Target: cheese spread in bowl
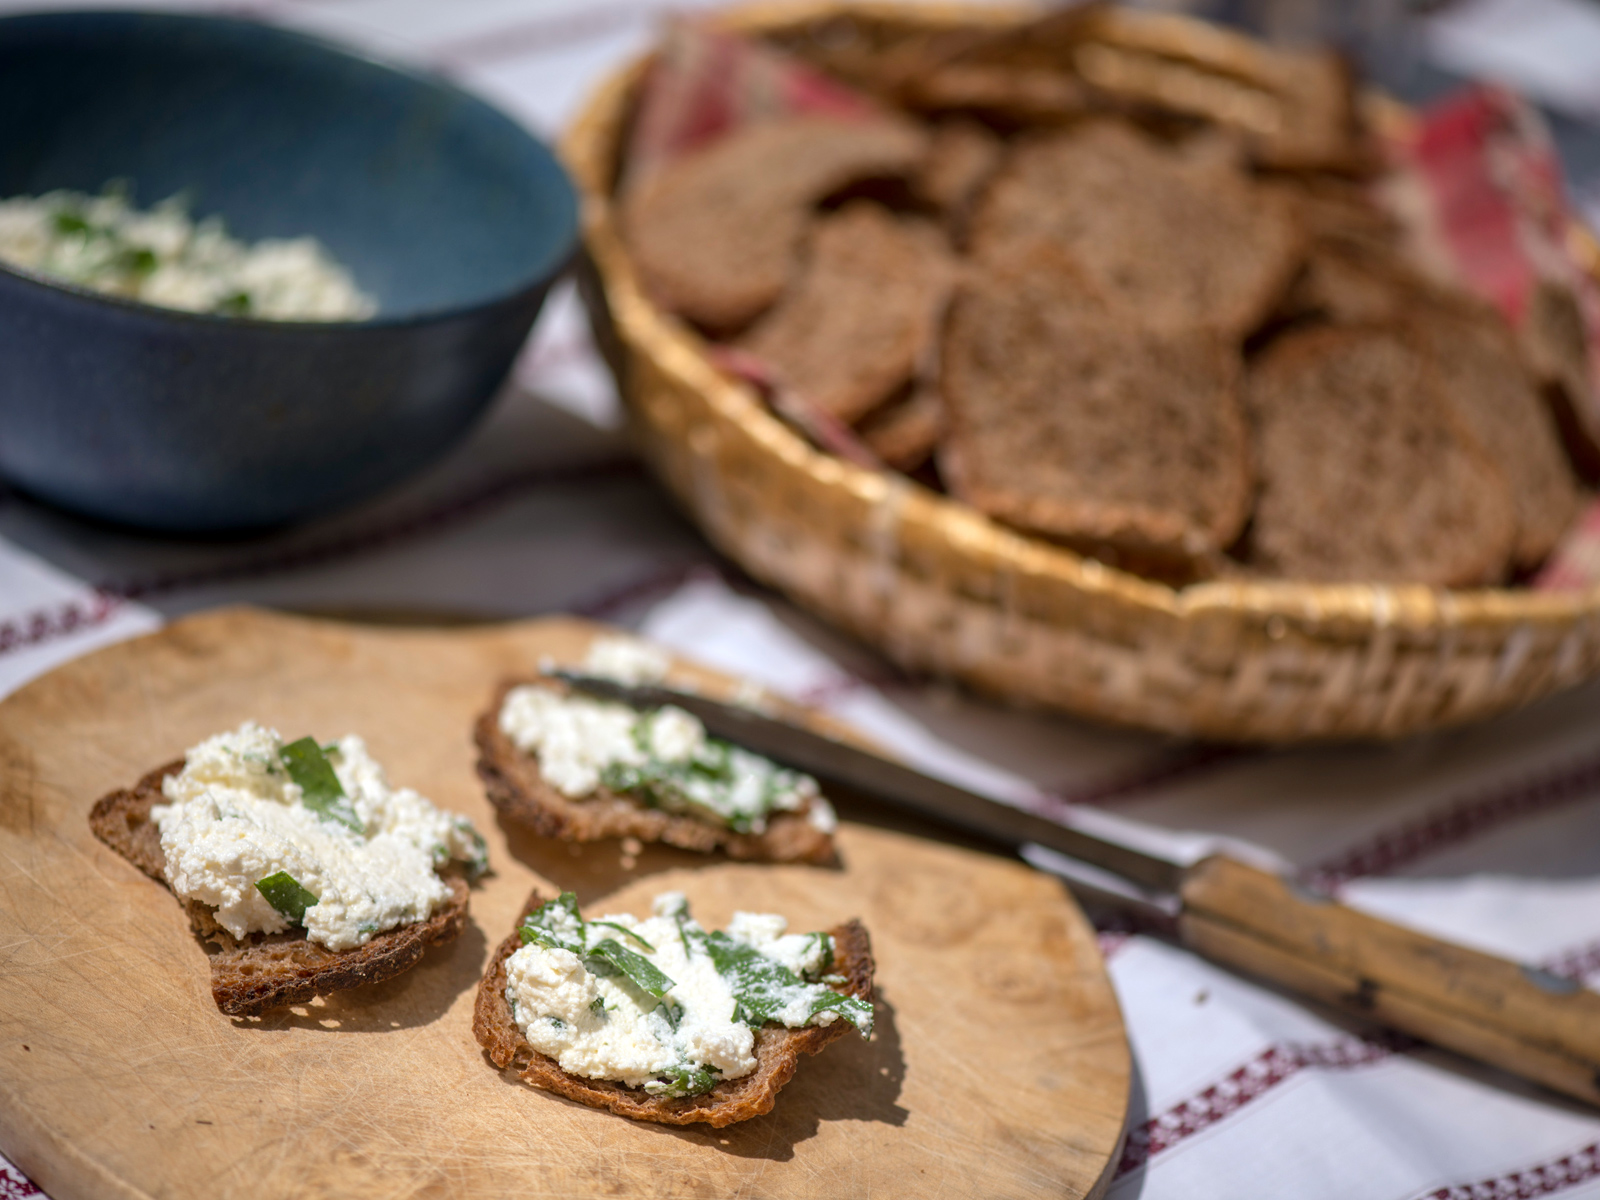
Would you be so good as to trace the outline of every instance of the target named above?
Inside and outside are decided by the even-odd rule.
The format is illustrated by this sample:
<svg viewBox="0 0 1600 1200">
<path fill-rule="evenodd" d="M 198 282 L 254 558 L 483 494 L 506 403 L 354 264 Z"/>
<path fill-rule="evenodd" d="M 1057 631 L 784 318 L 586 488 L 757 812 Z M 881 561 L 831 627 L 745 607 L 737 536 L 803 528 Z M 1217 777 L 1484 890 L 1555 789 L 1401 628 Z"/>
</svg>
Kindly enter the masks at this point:
<svg viewBox="0 0 1600 1200">
<path fill-rule="evenodd" d="M 349 271 L 336 262 L 315 238 L 265 239 L 250 245 L 229 236 L 220 216 L 191 220 L 181 194 L 142 211 L 132 207 L 124 190 L 110 187 L 97 197 L 67 190 L 0 200 L 0 261 L 102 292 L 178 310 L 279 320 L 326 321 L 362 320 L 376 313 L 376 301 L 357 287 Z"/>
</svg>

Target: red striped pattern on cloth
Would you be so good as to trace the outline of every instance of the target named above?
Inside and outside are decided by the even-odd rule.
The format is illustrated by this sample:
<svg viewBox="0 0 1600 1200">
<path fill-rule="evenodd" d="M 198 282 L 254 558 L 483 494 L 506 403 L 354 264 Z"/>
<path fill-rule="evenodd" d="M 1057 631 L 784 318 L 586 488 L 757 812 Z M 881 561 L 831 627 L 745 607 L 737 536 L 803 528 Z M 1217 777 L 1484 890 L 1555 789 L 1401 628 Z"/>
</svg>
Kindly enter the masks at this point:
<svg viewBox="0 0 1600 1200">
<path fill-rule="evenodd" d="M 1600 1143 L 1591 1143 L 1565 1156 L 1498 1176 L 1470 1183 L 1448 1185 L 1423 1194 L 1417 1200 L 1524 1200 L 1553 1195 L 1600 1177 Z"/>
<path fill-rule="evenodd" d="M 1202 1091 L 1129 1130 L 1116 1173 L 1117 1179 L 1144 1166 L 1152 1159 L 1184 1141 L 1224 1121 L 1290 1079 L 1309 1069 L 1346 1070 L 1369 1066 L 1418 1045 L 1414 1040 L 1398 1035 L 1377 1035 L 1365 1038 L 1348 1037 L 1317 1043 L 1286 1042 L 1274 1044 Z"/>
<path fill-rule="evenodd" d="M 27 1200 L 32 1197 L 45 1195 L 28 1177 L 3 1158 L 0 1158 L 0 1200 Z"/>
<path fill-rule="evenodd" d="M 1560 766 L 1457 798 L 1377 834 L 1358 845 L 1304 871 L 1301 876 L 1309 885 L 1330 890 L 1352 879 L 1388 874 L 1448 847 L 1476 838 L 1511 821 L 1546 813 L 1594 798 L 1600 790 L 1600 753 L 1571 760 Z"/>
<path fill-rule="evenodd" d="M 97 590 L 89 597 L 37 610 L 0 622 L 0 656 L 51 642 L 103 625 L 121 606 L 123 598 Z"/>
</svg>

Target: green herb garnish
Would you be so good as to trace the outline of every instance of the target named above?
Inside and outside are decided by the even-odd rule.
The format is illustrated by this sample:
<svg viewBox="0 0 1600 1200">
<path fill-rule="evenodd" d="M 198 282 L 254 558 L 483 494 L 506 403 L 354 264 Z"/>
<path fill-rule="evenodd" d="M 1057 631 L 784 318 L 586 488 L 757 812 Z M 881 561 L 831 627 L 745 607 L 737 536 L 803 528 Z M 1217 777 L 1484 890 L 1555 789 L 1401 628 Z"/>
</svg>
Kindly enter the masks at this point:
<svg viewBox="0 0 1600 1200">
<path fill-rule="evenodd" d="M 221 314 L 230 315 L 248 315 L 252 310 L 252 299 L 249 293 L 245 291 L 235 291 L 217 302 L 216 311 Z"/>
<path fill-rule="evenodd" d="M 91 227 L 88 222 L 81 214 L 67 210 L 60 210 L 53 214 L 52 220 L 57 232 L 64 235 L 69 235 L 89 232 Z"/>
<path fill-rule="evenodd" d="M 279 871 L 256 882 L 257 889 L 273 908 L 294 925 L 303 925 L 305 909 L 318 903 L 318 897 L 311 893 L 286 871 Z"/>
<path fill-rule="evenodd" d="M 619 923 L 603 920 L 593 920 L 585 923 L 590 926 L 604 926 L 617 930 L 636 941 L 651 953 L 655 953 L 655 947 L 636 933 Z"/>
<path fill-rule="evenodd" d="M 699 1095 L 709 1091 L 719 1082 L 719 1070 L 711 1066 L 685 1063 L 676 1066 L 665 1073 L 665 1078 L 647 1081 L 643 1086 L 645 1091 L 652 1095 L 669 1098 Z"/>
<path fill-rule="evenodd" d="M 605 938 L 592 947 L 585 959 L 585 966 L 595 974 L 602 975 L 611 973 L 595 970 L 597 958 L 623 974 L 642 990 L 658 999 L 674 986 L 674 981 L 647 959 L 624 947 L 613 938 Z"/>
<path fill-rule="evenodd" d="M 458 828 L 470 837 L 474 850 L 472 858 L 465 863 L 465 869 L 469 881 L 475 881 L 489 871 L 488 850 L 486 840 L 466 819 L 462 818 L 457 821 Z"/>
<path fill-rule="evenodd" d="M 809 984 L 785 966 L 762 954 L 753 946 L 736 940 L 721 931 L 705 934 L 701 940 L 719 973 L 727 978 L 736 1000 L 734 1019 L 758 1028 L 789 1006 L 798 992 L 804 994 L 808 1021 L 826 1011 L 835 1011 L 852 1023 L 863 1036 L 870 1036 L 873 1028 L 873 1009 L 870 1003 L 832 991 L 818 984 Z"/>
<path fill-rule="evenodd" d="M 579 913 L 576 895 L 572 892 L 564 892 L 555 900 L 546 902 L 528 918 L 519 931 L 523 945 L 536 942 L 548 948 L 560 948 L 581 956 L 586 952 L 584 923 Z"/>
<path fill-rule="evenodd" d="M 301 788 L 303 804 L 323 818 L 341 824 L 360 835 L 365 832 L 364 826 L 349 801 L 327 756 L 315 740 L 309 737 L 304 737 L 283 747 L 280 754 L 291 780 Z"/>
<path fill-rule="evenodd" d="M 118 255 L 118 265 L 124 273 L 143 276 L 153 273 L 158 265 L 158 259 L 153 251 L 145 247 L 128 247 Z"/>
</svg>

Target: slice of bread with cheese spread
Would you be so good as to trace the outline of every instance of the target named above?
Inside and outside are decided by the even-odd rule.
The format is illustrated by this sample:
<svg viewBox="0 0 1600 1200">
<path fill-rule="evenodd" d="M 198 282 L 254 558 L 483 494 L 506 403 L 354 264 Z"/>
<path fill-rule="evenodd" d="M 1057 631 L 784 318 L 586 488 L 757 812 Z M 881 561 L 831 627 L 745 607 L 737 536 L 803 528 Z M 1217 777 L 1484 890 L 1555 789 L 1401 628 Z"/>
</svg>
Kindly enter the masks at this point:
<svg viewBox="0 0 1600 1200">
<path fill-rule="evenodd" d="M 285 872 L 268 872 L 260 882 L 262 897 L 277 896 L 272 905 L 288 903 L 272 887 L 274 880 L 300 894 L 301 910 L 298 921 L 278 920 L 276 931 L 243 928 L 237 913 L 182 893 L 192 881 L 170 860 L 154 809 L 175 805 L 164 784 L 183 775 L 186 760 L 177 760 L 151 771 L 130 788 L 120 789 L 101 798 L 92 808 L 88 821 L 95 836 L 133 865 L 174 892 L 186 910 L 193 931 L 209 958 L 213 997 L 220 1011 L 230 1016 L 256 1016 L 270 1009 L 308 1002 L 314 997 L 391 978 L 417 963 L 428 946 L 453 940 L 465 927 L 469 903 L 468 866 L 454 862 L 434 867 L 442 891 L 425 913 L 378 931 L 362 926 L 347 945 L 319 930 L 319 937 L 336 942 L 336 949 L 311 938 L 305 926 L 305 910 L 319 900 Z M 305 880 L 328 896 L 328 884 L 309 877 Z M 250 858 L 249 848 L 236 852 L 239 858 Z"/>
<path fill-rule="evenodd" d="M 853 1028 L 870 1034 L 874 968 L 869 936 L 859 921 L 851 920 L 829 930 L 826 962 L 806 975 L 819 975 L 827 987 L 805 984 L 826 1003 L 811 1003 L 809 1022 L 791 1027 L 778 1020 L 757 1021 L 736 993 L 731 1030 L 750 1041 L 742 1075 L 719 1078 L 725 1071 L 694 1062 L 692 1072 L 677 1071 L 677 1086 L 666 1086 L 675 1072 L 658 1070 L 640 1086 L 600 1076 L 608 1071 L 579 1041 L 585 1026 L 650 1015 L 633 1010 L 676 1005 L 670 1027 L 657 1027 L 656 1033 L 680 1044 L 679 1030 L 694 1030 L 712 1018 L 696 1006 L 717 1007 L 714 989 L 694 987 L 707 967 L 706 934 L 689 917 L 680 895 L 657 897 L 657 923 L 674 910 L 682 923 L 669 941 L 643 942 L 640 933 L 655 933 L 645 922 L 610 918 L 588 923 L 614 935 L 607 962 L 571 953 L 548 955 L 529 972 L 542 980 L 555 974 L 552 1007 L 579 986 L 597 993 L 591 1005 L 562 1017 L 514 1009 L 511 992 L 527 997 L 526 990 L 509 986 L 523 977 L 514 957 L 526 947 L 551 946 L 548 936 L 522 932 L 544 911 L 563 919 L 579 946 L 593 945 L 570 893 L 553 902 L 535 890 L 527 901 L 517 929 L 499 945 L 479 986 L 474 1013 L 474 1034 L 492 1063 L 535 1087 L 633 1119 L 676 1125 L 703 1123 L 721 1127 L 771 1112 L 779 1090 L 792 1078 L 802 1055 L 815 1054 Z M 676 955 L 680 940 L 687 962 L 666 964 L 688 978 L 678 981 L 656 973 L 650 959 L 640 968 L 637 954 L 618 971 L 611 963 L 624 960 L 627 944 L 641 950 L 659 945 Z M 537 1025 L 562 1060 L 588 1062 L 590 1074 L 576 1074 L 530 1044 L 528 1031 Z M 713 932 L 723 949 L 750 958 L 753 949 Z M 754 925 L 774 922 L 780 934 L 786 923 L 770 914 L 737 914 Z M 710 1040 L 725 1048 L 730 1040 L 725 1029 Z M 762 996 L 771 996 L 772 980 L 767 979 Z M 782 938 L 793 943 L 820 935 Z M 661 902 L 676 898 L 676 911 Z M 754 959 L 770 974 L 773 965 Z M 733 1058 L 745 1051 L 735 1045 Z M 791 986 L 801 977 L 788 975 Z"/>
<path fill-rule="evenodd" d="M 591 779 L 569 768 L 556 770 L 537 753 L 518 747 L 503 718 L 509 701 L 520 688 L 562 699 L 572 695 L 557 679 L 537 678 L 507 681 L 498 688 L 488 709 L 477 720 L 474 733 L 479 752 L 477 768 L 490 800 L 505 818 L 542 836 L 575 841 L 627 837 L 660 842 L 699 852 L 723 851 L 731 858 L 764 861 L 830 863 L 834 861 L 834 812 L 809 779 L 791 808 L 773 808 L 748 820 L 720 821 L 704 808 L 689 807 L 675 811 L 649 803 L 640 789 L 614 788 L 598 777 Z M 602 702 L 579 698 L 583 704 L 604 707 Z M 524 691 L 524 698 L 539 699 Z"/>
</svg>

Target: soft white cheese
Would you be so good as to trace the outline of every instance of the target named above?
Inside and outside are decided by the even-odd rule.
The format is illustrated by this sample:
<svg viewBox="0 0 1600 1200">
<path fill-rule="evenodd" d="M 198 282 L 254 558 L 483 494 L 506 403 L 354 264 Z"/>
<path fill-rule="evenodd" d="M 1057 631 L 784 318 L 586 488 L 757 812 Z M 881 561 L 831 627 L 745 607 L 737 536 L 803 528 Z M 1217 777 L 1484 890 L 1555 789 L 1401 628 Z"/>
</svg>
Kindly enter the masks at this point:
<svg viewBox="0 0 1600 1200">
<path fill-rule="evenodd" d="M 191 221 L 179 196 L 144 211 L 133 209 L 125 196 L 112 190 L 98 196 L 58 190 L 39 197 L 21 196 L 0 200 L 0 261 L 60 278 L 96 290 L 170 308 L 287 320 L 360 320 L 374 315 L 377 306 L 314 238 L 266 239 L 251 245 L 229 237 L 219 217 Z"/>
<path fill-rule="evenodd" d="M 660 648 L 637 638 L 617 636 L 601 636 L 592 641 L 581 668 L 587 675 L 610 679 L 627 686 L 660 682 L 667 674 L 671 661 L 669 655 Z"/>
<path fill-rule="evenodd" d="M 641 921 L 628 914 L 611 914 L 588 921 L 588 947 L 609 936 L 650 962 L 674 982 L 659 1001 L 620 974 L 605 976 L 590 973 L 577 953 L 532 941 L 508 958 L 506 994 L 514 1019 L 534 1049 L 551 1057 L 569 1074 L 653 1087 L 665 1073 L 702 1066 L 715 1068 L 720 1079 L 737 1079 L 755 1070 L 754 1029 L 734 1017 L 736 1000 L 729 980 L 719 973 L 704 948 L 691 951 L 692 935 L 705 932 L 689 916 L 682 892 L 658 894 L 651 918 Z M 781 915 L 740 912 L 726 932 L 797 973 L 820 970 L 831 948 L 825 934 L 786 935 L 787 922 Z M 776 1016 L 784 1025 L 829 1024 L 839 1015 L 829 1010 L 810 1017 L 809 997 L 801 993 Z M 552 930 L 562 940 L 576 937 L 577 925 L 564 916 Z M 682 1010 L 675 1025 L 668 1015 L 674 1006 Z"/>
<path fill-rule="evenodd" d="M 499 728 L 519 750 L 538 758 L 542 776 L 561 793 L 576 800 L 594 793 L 612 767 L 649 768 L 658 777 L 650 782 L 647 801 L 672 811 L 689 811 L 735 828 L 761 833 L 771 812 L 810 810 L 810 820 L 823 832 L 831 832 L 836 822 L 812 777 L 785 769 L 758 754 L 709 739 L 704 726 L 694 715 L 670 705 L 645 714 L 626 705 L 536 685 L 511 688 L 498 715 Z"/>
<path fill-rule="evenodd" d="M 152 808 L 152 818 L 160 832 L 168 882 L 179 896 L 215 907 L 218 922 L 237 938 L 254 931 L 273 933 L 289 929 L 289 923 L 255 887 L 259 881 L 282 870 L 319 899 L 304 911 L 307 938 L 337 952 L 364 944 L 376 933 L 427 918 L 448 899 L 449 891 L 434 869 L 450 859 L 473 862 L 480 853 L 475 831 L 465 819 L 441 810 L 410 788 L 392 789 L 360 737 L 348 734 L 327 757 L 365 831 L 361 834 L 306 807 L 281 758 L 283 743 L 277 732 L 248 721 L 236 730 L 211 738 L 188 751 L 183 771 L 164 780 L 163 791 L 169 803 Z"/>
</svg>

